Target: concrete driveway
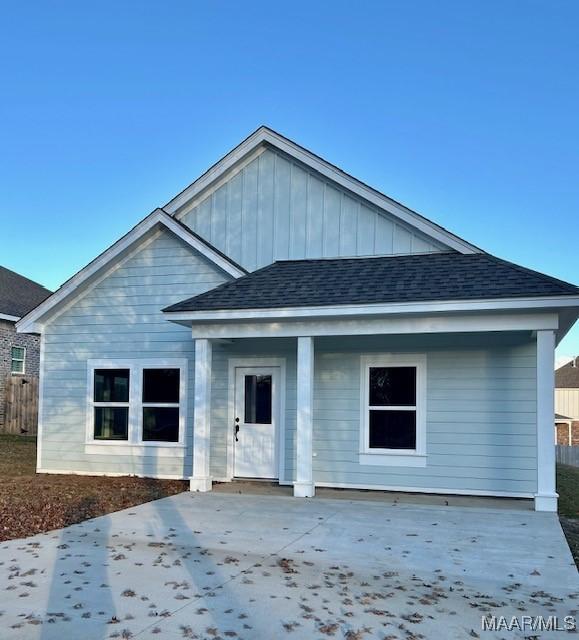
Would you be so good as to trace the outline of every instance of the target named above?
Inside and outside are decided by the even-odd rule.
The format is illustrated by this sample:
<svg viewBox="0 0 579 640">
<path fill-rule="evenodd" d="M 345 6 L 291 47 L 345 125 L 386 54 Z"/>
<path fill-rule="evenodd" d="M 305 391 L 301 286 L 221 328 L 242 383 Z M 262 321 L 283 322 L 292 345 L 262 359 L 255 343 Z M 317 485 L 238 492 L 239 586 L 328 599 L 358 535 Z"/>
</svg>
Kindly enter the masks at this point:
<svg viewBox="0 0 579 640">
<path fill-rule="evenodd" d="M 85 640 L 112 638 L 199 638 L 292 639 L 339 638 L 362 640 L 371 638 L 436 639 L 550 637 L 537 632 L 481 631 L 481 616 L 559 615 L 559 623 L 579 609 L 579 579 L 555 515 L 524 511 L 324 499 L 305 500 L 282 496 L 184 493 L 51 533 L 0 544 L 0 639 Z"/>
</svg>

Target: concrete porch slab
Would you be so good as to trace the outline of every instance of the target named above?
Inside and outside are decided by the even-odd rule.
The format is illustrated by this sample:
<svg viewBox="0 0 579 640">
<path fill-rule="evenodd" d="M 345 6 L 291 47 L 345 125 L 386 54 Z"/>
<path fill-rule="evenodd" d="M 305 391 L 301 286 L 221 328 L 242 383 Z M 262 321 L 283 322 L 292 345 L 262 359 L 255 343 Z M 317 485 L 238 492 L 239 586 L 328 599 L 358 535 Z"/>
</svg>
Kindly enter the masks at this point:
<svg viewBox="0 0 579 640">
<path fill-rule="evenodd" d="M 388 504 L 412 504 L 488 508 L 515 510 L 534 510 L 534 501 L 530 499 L 525 499 L 464 495 L 418 493 L 356 489 L 349 489 L 316 487 L 316 498 L 346 500 L 359 500 L 377 502 Z M 250 479 L 237 479 L 230 482 L 213 482 L 213 491 L 219 493 L 249 495 L 293 496 L 293 487 L 289 485 L 281 485 L 276 482 Z"/>
<path fill-rule="evenodd" d="M 481 616 L 558 615 L 575 615 L 579 606 L 579 578 L 555 514 L 514 509 L 446 506 L 327 498 L 297 499 L 287 496 L 228 494 L 217 491 L 209 494 L 184 493 L 47 534 L 0 544 L 0 626 L 2 639 L 45 640 L 124 638 L 243 638 L 247 640 L 283 638 L 383 638 L 550 637 L 549 633 L 481 631 Z"/>
</svg>

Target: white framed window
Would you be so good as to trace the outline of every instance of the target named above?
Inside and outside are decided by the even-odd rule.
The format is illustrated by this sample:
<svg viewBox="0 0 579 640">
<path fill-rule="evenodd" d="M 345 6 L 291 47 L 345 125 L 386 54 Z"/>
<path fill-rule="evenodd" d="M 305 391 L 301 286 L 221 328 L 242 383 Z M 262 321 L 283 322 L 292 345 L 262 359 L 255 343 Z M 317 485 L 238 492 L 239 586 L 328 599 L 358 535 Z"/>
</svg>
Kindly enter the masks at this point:
<svg viewBox="0 0 579 640">
<path fill-rule="evenodd" d="M 361 357 L 361 370 L 360 463 L 365 464 L 408 466 L 426 466 L 426 356 L 422 354 L 375 354 Z"/>
<path fill-rule="evenodd" d="M 187 361 L 183 359 L 153 359 L 147 360 L 89 360 L 87 364 L 87 424 L 86 441 L 88 453 L 98 451 L 99 445 L 117 445 L 134 447 L 136 452 L 139 447 L 184 447 L 187 395 Z"/>
<path fill-rule="evenodd" d="M 22 346 L 12 346 L 11 349 L 11 374 L 25 374 L 26 347 Z"/>
<path fill-rule="evenodd" d="M 181 368 L 159 365 L 157 366 L 147 366 L 141 369 L 141 386 L 139 397 L 141 403 L 140 414 L 141 420 L 139 434 L 142 441 L 147 442 L 179 443 L 180 439 L 180 404 Z"/>
<path fill-rule="evenodd" d="M 92 373 L 92 411 L 93 425 L 92 436 L 95 441 L 129 441 L 129 427 L 131 368 L 127 367 L 111 368 L 103 367 L 94 369 Z"/>
</svg>

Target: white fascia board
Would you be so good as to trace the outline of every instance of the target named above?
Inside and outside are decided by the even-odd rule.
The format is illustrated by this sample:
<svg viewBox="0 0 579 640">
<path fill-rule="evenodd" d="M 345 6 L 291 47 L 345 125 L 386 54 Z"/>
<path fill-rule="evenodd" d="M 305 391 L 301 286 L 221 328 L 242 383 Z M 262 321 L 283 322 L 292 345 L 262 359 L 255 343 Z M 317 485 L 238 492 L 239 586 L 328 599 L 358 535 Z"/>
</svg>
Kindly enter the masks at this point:
<svg viewBox="0 0 579 640">
<path fill-rule="evenodd" d="M 253 152 L 259 145 L 263 144 L 263 128 L 260 128 L 234 148 L 190 185 L 181 192 L 166 204 L 163 208 L 168 214 L 172 215 L 180 208 L 194 198 L 222 176 L 247 155 Z"/>
<path fill-rule="evenodd" d="M 43 330 L 41 320 L 46 314 L 71 296 L 80 292 L 84 283 L 114 260 L 157 225 L 161 225 L 165 227 L 224 271 L 236 278 L 246 275 L 245 272 L 184 228 L 162 209 L 156 209 L 139 223 L 130 231 L 70 279 L 53 294 L 29 313 L 17 322 L 16 327 L 18 333 L 39 333 Z"/>
<path fill-rule="evenodd" d="M 481 253 L 480 249 L 440 227 L 393 200 L 371 188 L 310 152 L 273 131 L 266 129 L 263 135 L 265 141 L 300 161 L 339 185 L 363 198 L 381 209 L 398 218 L 428 236 L 462 253 Z"/>
<path fill-rule="evenodd" d="M 390 317 L 355 319 L 324 319 L 248 322 L 229 322 L 197 324 L 192 325 L 192 338 L 197 339 L 219 339 L 318 336 L 413 334 L 454 333 L 554 330 L 558 328 L 558 317 L 556 313 L 514 314 L 495 313 L 477 314 Z"/>
<path fill-rule="evenodd" d="M 224 168 L 216 174 L 213 166 L 207 173 L 202 175 L 198 180 L 193 183 L 196 187 L 191 196 L 182 200 L 181 193 L 177 197 L 181 203 L 178 208 L 178 212 L 169 214 L 176 219 L 180 220 L 188 213 L 202 202 L 207 199 L 227 182 L 231 180 L 247 166 L 265 152 L 268 147 L 264 144 L 259 144 L 240 158 L 236 153 L 231 162 L 227 162 Z M 167 211 L 167 204 L 163 209 Z"/>
<path fill-rule="evenodd" d="M 481 253 L 481 249 L 471 244 L 361 182 L 304 148 L 266 127 L 261 127 L 220 160 L 198 179 L 164 206 L 164 210 L 172 215 L 180 208 L 210 186 L 212 182 L 217 180 L 237 163 L 261 145 L 269 145 L 279 150 L 332 181 L 435 240 L 461 253 Z"/>
<path fill-rule="evenodd" d="M 533 309 L 579 308 L 579 296 L 566 296 L 564 297 L 545 297 L 510 299 L 490 299 L 459 301 L 444 301 L 357 305 L 293 307 L 263 309 L 254 309 L 166 312 L 167 318 L 173 321 L 189 321 L 193 322 L 276 319 L 287 320 L 307 317 L 330 318 L 340 318 L 350 316 L 365 316 L 411 314 L 493 311 L 515 311 Z"/>
<path fill-rule="evenodd" d="M 7 314 L 0 313 L 0 320 L 10 321 L 12 322 L 16 322 L 20 320 L 20 317 Z"/>
</svg>

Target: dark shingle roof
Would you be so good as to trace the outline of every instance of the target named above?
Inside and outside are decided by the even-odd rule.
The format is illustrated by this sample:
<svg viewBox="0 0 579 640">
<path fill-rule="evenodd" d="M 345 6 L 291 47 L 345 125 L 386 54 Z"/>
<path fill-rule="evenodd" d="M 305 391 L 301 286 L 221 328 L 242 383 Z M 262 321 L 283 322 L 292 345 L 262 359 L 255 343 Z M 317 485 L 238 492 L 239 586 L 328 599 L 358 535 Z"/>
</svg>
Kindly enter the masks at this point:
<svg viewBox="0 0 579 640">
<path fill-rule="evenodd" d="M 555 372 L 555 384 L 556 388 L 579 388 L 579 358 L 575 358 L 574 360 L 558 368 Z"/>
<path fill-rule="evenodd" d="M 51 292 L 41 285 L 8 269 L 0 266 L 0 313 L 17 317 L 21 317 L 25 315 L 49 296 Z"/>
<path fill-rule="evenodd" d="M 165 311 L 184 311 L 342 305 L 425 301 L 579 295 L 579 287 L 484 254 L 435 253 L 381 257 L 303 260 L 277 262 L 234 281 L 229 282 L 205 293 L 168 307 Z"/>
</svg>

